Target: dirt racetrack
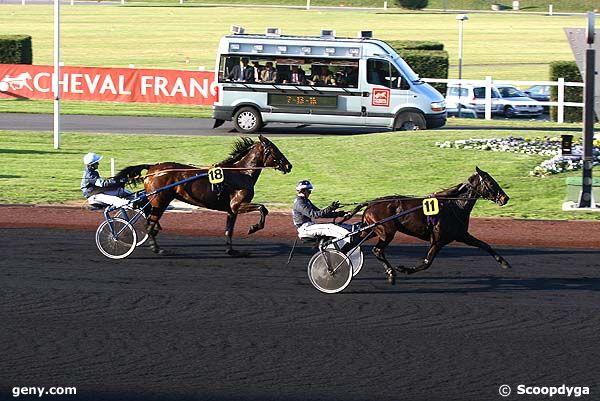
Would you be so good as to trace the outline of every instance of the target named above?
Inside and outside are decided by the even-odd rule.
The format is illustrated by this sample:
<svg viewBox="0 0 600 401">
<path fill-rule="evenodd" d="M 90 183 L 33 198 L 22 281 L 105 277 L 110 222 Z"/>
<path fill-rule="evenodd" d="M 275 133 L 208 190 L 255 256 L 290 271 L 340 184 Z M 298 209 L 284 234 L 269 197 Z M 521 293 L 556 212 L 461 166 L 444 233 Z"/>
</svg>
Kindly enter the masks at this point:
<svg viewBox="0 0 600 401">
<path fill-rule="evenodd" d="M 591 401 L 600 399 L 600 350 L 597 343 L 600 324 L 600 281 L 599 222 L 518 221 L 505 219 L 474 219 L 471 232 L 493 245 L 514 267 L 504 271 L 489 255 L 476 248 L 460 246 L 445 247 L 429 270 L 410 276 L 400 276 L 396 286 L 388 286 L 381 266 L 367 249 L 364 268 L 341 294 L 319 293 L 308 281 L 306 265 L 314 250 L 305 244 L 299 247 L 290 265 L 286 263 L 294 231 L 289 214 L 275 213 L 268 216 L 266 229 L 250 237 L 243 233 L 258 216 L 242 217 L 238 223 L 237 248 L 251 256 L 237 259 L 224 254 L 224 216 L 206 212 L 165 214 L 160 241 L 168 256 L 156 256 L 144 245 L 124 260 L 110 260 L 99 253 L 94 244 L 94 231 L 103 215 L 78 207 L 0 206 L 0 300 L 0 400 L 131 401 L 428 401 L 565 400 L 574 398 L 514 395 L 519 385 L 588 388 L 589 394 L 574 399 Z M 425 255 L 427 244 L 400 236 L 387 253 L 394 265 L 414 263 Z M 78 395 L 13 397 L 15 386 L 75 387 Z M 511 385 L 513 393 L 508 399 L 498 396 L 501 385 Z"/>
<path fill-rule="evenodd" d="M 501 218 L 475 218 L 471 220 L 470 233 L 494 246 L 578 248 L 600 248 L 600 221 L 584 221 L 520 220 Z M 53 228 L 95 230 L 102 219 L 101 212 L 88 210 L 86 206 L 35 206 L 5 205 L 0 207 L 0 228 Z M 208 236 L 224 236 L 225 217 L 223 213 L 199 210 L 188 212 L 166 212 L 161 221 L 164 230 L 161 236 L 167 233 Z M 290 213 L 277 212 L 268 214 L 265 229 L 252 235 L 252 238 L 286 239 L 293 240 L 295 233 Z M 242 215 L 238 218 L 234 240 L 247 237 L 246 233 L 249 226 L 258 220 L 258 213 Z M 419 240 L 397 233 L 396 243 L 424 243 Z"/>
</svg>

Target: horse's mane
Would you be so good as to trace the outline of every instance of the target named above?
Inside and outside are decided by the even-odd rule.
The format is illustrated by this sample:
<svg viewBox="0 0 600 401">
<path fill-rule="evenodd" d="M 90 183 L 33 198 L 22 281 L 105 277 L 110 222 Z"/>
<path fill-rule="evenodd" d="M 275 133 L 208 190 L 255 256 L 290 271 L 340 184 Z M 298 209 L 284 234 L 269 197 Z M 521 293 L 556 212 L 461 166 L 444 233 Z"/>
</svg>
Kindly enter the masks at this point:
<svg viewBox="0 0 600 401">
<path fill-rule="evenodd" d="M 215 164 L 218 166 L 222 166 L 225 165 L 232 164 L 238 161 L 247 154 L 250 149 L 255 143 L 253 139 L 246 137 L 240 137 L 234 144 L 228 158 L 219 163 Z"/>
<path fill-rule="evenodd" d="M 460 183 L 448 188 L 442 189 L 436 192 L 436 196 L 441 197 L 455 197 L 459 195 L 461 190 L 465 184 L 466 183 Z"/>
</svg>

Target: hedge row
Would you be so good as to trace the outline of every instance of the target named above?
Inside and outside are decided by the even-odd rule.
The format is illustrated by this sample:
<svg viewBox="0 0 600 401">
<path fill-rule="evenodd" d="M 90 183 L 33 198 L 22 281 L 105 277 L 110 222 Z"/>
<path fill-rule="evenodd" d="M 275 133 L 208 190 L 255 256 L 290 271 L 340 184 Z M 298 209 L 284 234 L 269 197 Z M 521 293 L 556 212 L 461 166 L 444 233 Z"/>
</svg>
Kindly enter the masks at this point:
<svg viewBox="0 0 600 401">
<path fill-rule="evenodd" d="M 32 64 L 32 40 L 31 36 L 25 35 L 0 35 L 0 64 Z"/>
<path fill-rule="evenodd" d="M 583 82 L 582 77 L 576 64 L 574 61 L 558 61 L 550 63 L 550 81 L 556 81 L 562 77 L 567 82 Z M 565 87 L 564 100 L 567 102 L 583 102 L 583 87 Z M 565 107 L 565 111 L 564 118 L 565 122 L 581 122 L 583 118 L 583 109 L 578 107 Z M 552 86 L 550 95 L 551 101 L 557 101 L 558 97 L 558 86 Z M 556 121 L 557 119 L 557 107 L 552 106 L 550 109 L 551 120 Z"/>
<path fill-rule="evenodd" d="M 387 42 L 390 46 L 395 49 L 398 53 L 411 67 L 420 77 L 427 78 L 448 79 L 449 59 L 447 51 L 443 50 L 444 46 L 442 43 L 434 42 L 396 40 Z M 446 91 L 446 84 L 437 83 L 432 85 L 444 95 Z"/>
</svg>

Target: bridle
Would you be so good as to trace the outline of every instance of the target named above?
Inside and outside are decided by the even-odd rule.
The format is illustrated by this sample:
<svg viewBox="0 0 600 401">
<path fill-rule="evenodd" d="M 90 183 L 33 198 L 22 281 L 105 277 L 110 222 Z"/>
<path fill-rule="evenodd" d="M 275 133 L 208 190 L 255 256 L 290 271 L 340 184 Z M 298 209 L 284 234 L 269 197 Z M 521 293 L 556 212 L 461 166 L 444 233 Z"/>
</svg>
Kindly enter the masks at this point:
<svg viewBox="0 0 600 401">
<path fill-rule="evenodd" d="M 263 159 L 265 163 L 270 158 L 272 158 L 276 163 L 275 168 L 282 171 L 285 171 L 284 165 L 284 161 L 274 155 L 273 144 L 269 142 L 268 144 L 263 144 Z"/>
<path fill-rule="evenodd" d="M 483 187 L 487 193 L 493 193 L 494 191 L 488 186 L 487 182 L 482 175 L 478 173 L 479 181 L 479 186 L 477 186 L 468 181 L 468 180 L 462 184 L 461 188 L 465 186 L 470 188 L 476 194 L 483 199 L 489 200 L 495 203 L 499 203 L 501 197 L 501 193 L 500 189 L 497 190 L 495 197 L 486 195 L 486 193 L 482 192 L 478 187 Z"/>
</svg>

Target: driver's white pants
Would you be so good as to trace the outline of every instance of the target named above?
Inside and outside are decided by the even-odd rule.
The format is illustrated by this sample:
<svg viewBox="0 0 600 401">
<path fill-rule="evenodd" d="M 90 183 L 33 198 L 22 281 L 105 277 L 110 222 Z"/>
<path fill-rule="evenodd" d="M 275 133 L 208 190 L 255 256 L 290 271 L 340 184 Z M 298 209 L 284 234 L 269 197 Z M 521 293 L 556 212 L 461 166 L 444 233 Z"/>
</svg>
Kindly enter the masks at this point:
<svg viewBox="0 0 600 401">
<path fill-rule="evenodd" d="M 330 223 L 322 224 L 308 222 L 298 227 L 298 236 L 301 238 L 305 237 L 312 238 L 319 236 L 323 236 L 336 238 L 340 238 L 345 236 L 349 233 L 350 225 L 338 225 Z M 347 237 L 340 241 L 339 240 L 337 245 L 341 248 L 346 244 L 350 242 L 351 238 Z"/>
<path fill-rule="evenodd" d="M 123 196 L 127 196 L 131 194 L 129 191 L 119 188 L 120 189 L 110 190 L 103 193 L 97 194 L 90 196 L 87 200 L 89 204 L 102 204 L 111 205 L 117 207 L 123 207 L 129 203 L 128 199 L 123 198 Z"/>
</svg>

